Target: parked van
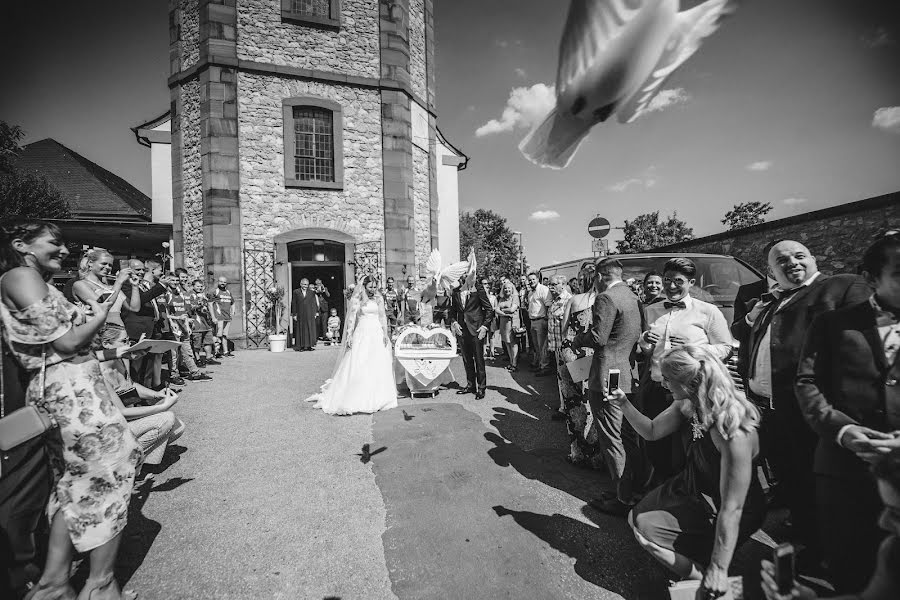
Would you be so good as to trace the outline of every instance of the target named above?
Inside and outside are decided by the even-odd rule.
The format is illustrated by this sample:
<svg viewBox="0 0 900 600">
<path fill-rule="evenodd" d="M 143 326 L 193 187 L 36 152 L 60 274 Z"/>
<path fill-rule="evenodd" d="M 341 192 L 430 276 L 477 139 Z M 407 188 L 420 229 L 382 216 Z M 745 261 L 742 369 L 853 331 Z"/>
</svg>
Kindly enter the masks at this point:
<svg viewBox="0 0 900 600">
<path fill-rule="evenodd" d="M 661 274 L 666 261 L 675 257 L 684 257 L 693 261 L 697 269 L 696 282 L 690 293 L 692 297 L 714 304 L 722 311 L 729 325 L 733 319 L 735 297 L 740 286 L 763 279 L 764 275 L 748 264 L 734 257 L 724 255 L 691 253 L 638 253 L 613 255 L 606 257 L 616 259 L 623 265 L 623 280 L 633 278 L 640 282 L 648 272 L 655 271 Z M 586 266 L 594 264 L 596 259 L 589 257 L 540 268 L 541 277 L 551 277 L 555 275 L 562 275 L 569 279 L 578 276 Z"/>
</svg>

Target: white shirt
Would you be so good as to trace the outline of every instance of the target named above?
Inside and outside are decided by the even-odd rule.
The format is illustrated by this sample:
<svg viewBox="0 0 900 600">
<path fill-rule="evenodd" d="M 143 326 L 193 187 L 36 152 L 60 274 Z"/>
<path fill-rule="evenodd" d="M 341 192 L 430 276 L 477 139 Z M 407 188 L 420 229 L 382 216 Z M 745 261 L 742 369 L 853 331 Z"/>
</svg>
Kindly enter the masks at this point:
<svg viewBox="0 0 900 600">
<path fill-rule="evenodd" d="M 754 365 L 753 376 L 749 382 L 750 389 L 754 394 L 768 399 L 772 399 L 771 368 L 771 321 L 759 345 Z M 778 301 L 778 305 L 775 309 L 776 314 L 790 303 L 794 296 L 792 295 Z M 807 287 L 815 281 L 820 273 L 816 272 L 797 287 Z M 779 293 L 780 289 L 777 285 L 771 288 L 773 292 Z M 753 324 L 745 318 L 748 324 Z"/>
<path fill-rule="evenodd" d="M 696 299 L 686 295 L 682 300 L 685 304 L 685 308 L 664 308 L 668 300 L 650 305 L 644 308 L 649 329 L 640 337 L 639 344 L 644 352 L 652 351 L 651 360 L 651 376 L 654 381 L 661 382 L 660 362 L 663 354 L 673 347 L 669 338 L 674 336 L 683 339 L 686 344 L 704 346 L 722 360 L 732 351 L 732 338 L 725 317 L 715 305 Z M 648 332 L 659 334 L 659 340 L 654 347 L 645 339 Z"/>
<path fill-rule="evenodd" d="M 538 284 L 534 290 L 529 293 L 528 298 L 528 313 L 530 319 L 539 319 L 547 316 L 547 309 L 552 303 L 552 296 L 548 287 L 542 284 Z"/>
</svg>

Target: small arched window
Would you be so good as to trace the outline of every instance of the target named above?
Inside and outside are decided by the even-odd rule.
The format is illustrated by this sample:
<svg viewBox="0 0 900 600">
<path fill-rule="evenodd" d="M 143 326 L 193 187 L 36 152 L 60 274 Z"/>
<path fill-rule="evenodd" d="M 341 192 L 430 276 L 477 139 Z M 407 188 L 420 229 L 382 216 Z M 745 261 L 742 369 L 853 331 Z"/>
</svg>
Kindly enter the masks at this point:
<svg viewBox="0 0 900 600">
<path fill-rule="evenodd" d="M 284 133 L 284 162 L 285 186 L 332 189 L 343 189 L 342 142 L 342 111 L 340 105 L 331 101 L 317 98 L 301 97 L 285 99 L 283 103 Z"/>
</svg>

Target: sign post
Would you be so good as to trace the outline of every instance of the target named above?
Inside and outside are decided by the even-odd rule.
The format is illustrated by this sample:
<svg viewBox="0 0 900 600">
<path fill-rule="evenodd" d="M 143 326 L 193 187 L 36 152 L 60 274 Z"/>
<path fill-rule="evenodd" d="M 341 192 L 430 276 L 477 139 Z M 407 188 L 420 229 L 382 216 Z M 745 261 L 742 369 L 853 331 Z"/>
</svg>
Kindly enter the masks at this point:
<svg viewBox="0 0 900 600">
<path fill-rule="evenodd" d="M 594 258 L 604 257 L 608 255 L 608 240 L 604 239 L 609 233 L 611 228 L 610 222 L 599 215 L 589 222 L 588 228 L 588 232 L 592 238 L 592 250 L 594 254 Z"/>
</svg>

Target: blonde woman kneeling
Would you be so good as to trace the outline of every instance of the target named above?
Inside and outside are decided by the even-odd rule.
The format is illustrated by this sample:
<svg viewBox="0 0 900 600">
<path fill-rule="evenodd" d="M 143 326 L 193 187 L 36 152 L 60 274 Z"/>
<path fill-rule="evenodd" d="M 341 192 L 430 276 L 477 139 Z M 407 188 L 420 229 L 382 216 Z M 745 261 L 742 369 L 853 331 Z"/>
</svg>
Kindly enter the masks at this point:
<svg viewBox="0 0 900 600">
<path fill-rule="evenodd" d="M 759 412 L 736 388 L 725 367 L 717 357 L 704 348 L 686 345 L 671 350 L 662 358 L 661 369 L 664 383 L 676 400 L 652 421 L 631 405 L 623 392 L 617 390 L 610 395 L 610 401 L 622 407 L 624 415 L 639 435 L 648 440 L 659 439 L 681 430 L 687 456 L 684 470 L 647 494 L 630 512 L 629 521 L 639 544 L 660 562 L 683 579 L 702 579 L 706 598 L 717 598 L 728 590 L 728 570 L 735 548 L 759 528 L 765 515 L 764 497 L 755 473 L 754 460 L 759 451 L 757 431 Z"/>
</svg>

